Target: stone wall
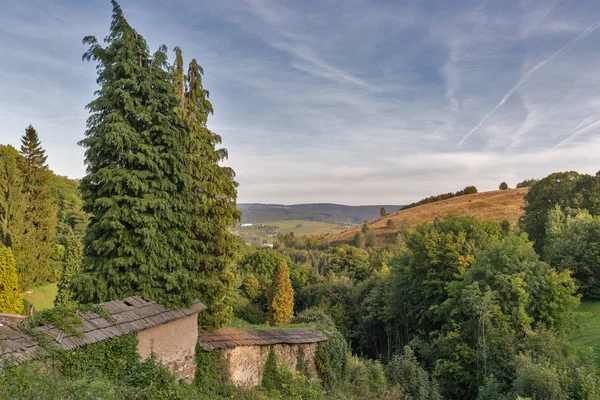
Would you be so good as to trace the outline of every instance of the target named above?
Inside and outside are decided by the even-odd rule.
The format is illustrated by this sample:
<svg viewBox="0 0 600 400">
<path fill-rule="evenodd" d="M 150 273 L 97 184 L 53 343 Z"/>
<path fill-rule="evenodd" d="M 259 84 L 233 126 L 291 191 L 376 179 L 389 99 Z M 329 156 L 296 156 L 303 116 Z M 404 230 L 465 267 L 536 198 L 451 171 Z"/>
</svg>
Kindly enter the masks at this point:
<svg viewBox="0 0 600 400">
<path fill-rule="evenodd" d="M 0 313 L 0 325 L 16 325 L 23 321 L 26 317 L 21 315 L 13 314 Z"/>
<path fill-rule="evenodd" d="M 262 374 L 268 357 L 270 346 L 257 346 L 243 346 L 232 348 L 224 349 L 224 355 L 226 362 L 227 371 L 231 382 L 236 385 L 246 387 L 253 387 L 259 385 L 262 379 Z M 278 359 L 285 361 L 290 369 L 298 369 L 298 356 L 301 347 L 304 351 L 304 359 L 306 371 L 309 377 L 315 377 L 317 374 L 315 355 L 317 343 L 310 343 L 308 344 L 277 344 L 272 346 Z"/>
<path fill-rule="evenodd" d="M 163 364 L 167 366 L 181 379 L 188 381 L 193 381 L 196 370 L 195 353 L 195 348 L 198 336 L 198 331 L 197 314 L 192 315 L 165 323 L 137 333 L 139 343 L 137 348 L 138 352 L 142 358 L 146 358 L 153 352 L 159 357 Z"/>
</svg>

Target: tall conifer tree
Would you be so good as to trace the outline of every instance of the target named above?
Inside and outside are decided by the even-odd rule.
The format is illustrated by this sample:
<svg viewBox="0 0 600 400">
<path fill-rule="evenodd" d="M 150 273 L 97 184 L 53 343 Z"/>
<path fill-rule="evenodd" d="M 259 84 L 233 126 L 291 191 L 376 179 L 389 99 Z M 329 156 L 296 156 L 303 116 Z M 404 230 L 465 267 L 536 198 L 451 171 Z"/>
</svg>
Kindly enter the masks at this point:
<svg viewBox="0 0 600 400">
<path fill-rule="evenodd" d="M 57 209 L 52 200 L 50 192 L 50 185 L 51 173 L 46 164 L 46 155 L 35 129 L 30 124 L 25 130 L 25 134 L 21 137 L 20 160 L 20 165 L 24 182 L 23 190 L 27 203 L 27 208 L 25 216 L 31 230 L 30 232 L 34 245 L 27 249 L 27 263 L 26 267 L 34 278 L 34 284 L 39 285 L 45 283 L 51 273 L 48 267 L 52 249 L 52 242 L 56 233 L 57 219 Z M 27 282 L 23 282 L 23 287 L 28 288 Z"/>
<path fill-rule="evenodd" d="M 189 167 L 186 152 L 188 137 L 182 118 L 176 110 L 178 102 L 167 66 L 164 45 L 151 57 L 145 41 L 127 22 L 118 4 L 113 0 L 113 14 L 110 32 L 105 40 L 106 46 L 102 47 L 94 37 L 84 37 L 84 43 L 91 46 L 82 58 L 97 62 L 99 89 L 94 100 L 87 106 L 91 114 L 88 120 L 86 137 L 81 143 L 86 149 L 85 158 L 88 173 L 82 180 L 81 185 L 84 209 L 92 215 L 84 241 L 84 271 L 72 281 L 79 302 L 96 302 L 121 298 L 136 294 L 172 307 L 191 304 L 198 292 L 193 260 L 193 244 L 189 233 L 190 211 Z"/>
<path fill-rule="evenodd" d="M 220 164 L 228 155 L 226 149 L 218 148 L 221 143 L 221 137 L 208 129 L 207 124 L 208 116 L 213 113 L 213 107 L 209 99 L 209 92 L 203 87 L 202 78 L 204 71 L 194 58 L 190 61 L 187 76 L 184 72 L 182 52 L 179 48 L 175 48 L 176 58 L 172 69 L 174 86 L 179 99 L 180 108 L 187 125 L 189 139 L 186 151 L 190 165 L 192 202 L 194 207 L 191 222 L 192 238 L 196 244 L 195 253 L 195 260 L 199 282 L 199 297 L 208 307 L 207 311 L 199 315 L 199 324 L 202 329 L 217 328 L 230 321 L 233 309 L 227 304 L 227 298 L 233 286 L 234 280 L 232 265 L 236 249 L 235 241 L 229 230 L 240 218 L 240 213 L 236 208 L 237 186 L 234 170 Z"/>
</svg>

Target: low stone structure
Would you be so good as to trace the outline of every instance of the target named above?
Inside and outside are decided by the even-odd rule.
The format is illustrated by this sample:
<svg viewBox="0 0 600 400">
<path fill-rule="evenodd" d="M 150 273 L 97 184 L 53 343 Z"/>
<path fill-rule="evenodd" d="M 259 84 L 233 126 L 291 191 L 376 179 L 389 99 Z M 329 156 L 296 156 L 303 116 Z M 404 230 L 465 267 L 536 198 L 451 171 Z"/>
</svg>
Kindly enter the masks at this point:
<svg viewBox="0 0 600 400">
<path fill-rule="evenodd" d="M 22 322 L 26 317 L 22 315 L 14 314 L 12 314 L 0 313 L 0 326 L 3 325 L 16 325 Z"/>
<path fill-rule="evenodd" d="M 197 322 L 197 314 L 207 308 L 197 300 L 190 308 L 180 309 L 169 309 L 152 301 L 147 301 L 138 296 L 134 296 L 118 301 L 111 301 L 97 305 L 107 313 L 106 318 L 93 312 L 77 312 L 83 322 L 80 329 L 81 336 L 70 335 L 51 325 L 45 325 L 39 328 L 50 337 L 59 348 L 69 350 L 128 334 L 136 334 L 138 339 L 138 351 L 142 357 L 146 357 L 153 351 L 180 379 L 193 380 L 196 368 L 195 359 L 195 346 L 198 335 Z M 9 357 L 17 362 L 21 362 L 32 356 L 40 349 L 37 343 L 15 326 L 0 326 L 0 361 Z"/>
<path fill-rule="evenodd" d="M 303 369 L 309 377 L 317 376 L 316 359 L 315 354 L 318 343 L 329 339 L 326 335 L 315 329 L 267 329 L 263 330 L 225 328 L 215 331 L 201 332 L 197 340 L 205 351 L 211 351 L 223 349 L 228 377 L 232 384 L 247 387 L 253 387 L 261 384 L 262 376 L 269 352 L 271 347 L 278 358 L 286 362 L 290 369 L 300 369 L 298 362 L 302 352 L 304 363 Z"/>
</svg>

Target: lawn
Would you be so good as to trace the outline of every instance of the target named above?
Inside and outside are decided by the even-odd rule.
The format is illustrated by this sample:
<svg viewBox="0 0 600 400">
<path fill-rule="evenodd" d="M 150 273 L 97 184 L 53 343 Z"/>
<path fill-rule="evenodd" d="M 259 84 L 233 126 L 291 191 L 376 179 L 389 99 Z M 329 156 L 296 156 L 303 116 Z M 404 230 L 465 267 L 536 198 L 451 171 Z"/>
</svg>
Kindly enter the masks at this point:
<svg viewBox="0 0 600 400">
<path fill-rule="evenodd" d="M 50 283 L 45 285 L 32 289 L 28 291 L 23 294 L 24 299 L 33 305 L 35 311 L 40 311 L 44 309 L 52 308 L 54 305 L 54 300 L 56 296 L 57 292 L 57 283 Z"/>
<path fill-rule="evenodd" d="M 582 301 L 581 305 L 578 310 L 577 320 L 581 328 L 580 330 L 571 336 L 571 338 L 574 344 L 579 347 L 591 347 L 594 351 L 596 362 L 600 367 L 600 301 Z"/>
<path fill-rule="evenodd" d="M 278 227 L 281 234 L 286 234 L 292 232 L 296 235 L 301 236 L 307 236 L 320 234 L 323 235 L 329 233 L 333 234 L 342 232 L 351 227 L 351 225 L 320 222 L 315 221 L 295 220 L 284 220 L 280 221 L 277 221 L 265 223 L 265 225 L 276 226 Z"/>
</svg>

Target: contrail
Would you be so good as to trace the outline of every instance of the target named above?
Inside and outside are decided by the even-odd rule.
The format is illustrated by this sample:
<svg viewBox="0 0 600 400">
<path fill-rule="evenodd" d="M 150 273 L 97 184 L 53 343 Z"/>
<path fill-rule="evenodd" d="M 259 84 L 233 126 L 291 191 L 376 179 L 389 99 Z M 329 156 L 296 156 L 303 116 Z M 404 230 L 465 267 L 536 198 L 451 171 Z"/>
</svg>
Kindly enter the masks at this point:
<svg viewBox="0 0 600 400">
<path fill-rule="evenodd" d="M 514 93 L 517 90 L 530 78 L 532 74 L 571 48 L 579 42 L 584 39 L 600 26 L 600 19 L 591 25 L 578 36 L 566 45 L 544 60 L 540 62 L 526 72 L 516 84 L 508 91 L 497 105 L 486 115 L 483 118 L 479 123 L 466 134 L 458 144 L 459 146 L 483 125 L 487 119 L 493 115 Z"/>
<path fill-rule="evenodd" d="M 578 125 L 569 135 L 568 137 L 557 144 L 552 148 L 555 149 L 563 145 L 582 133 L 586 132 L 600 125 L 600 119 L 586 125 L 585 127 L 581 128 L 584 124 L 588 123 L 589 118 L 585 118 L 583 122 Z"/>
</svg>

